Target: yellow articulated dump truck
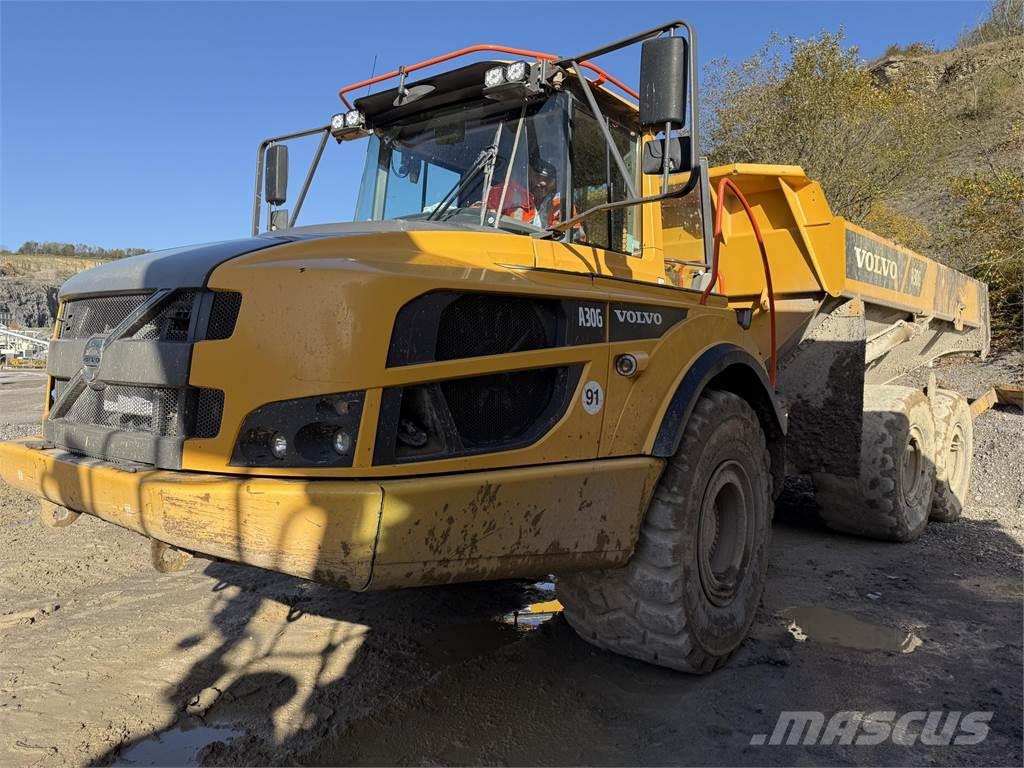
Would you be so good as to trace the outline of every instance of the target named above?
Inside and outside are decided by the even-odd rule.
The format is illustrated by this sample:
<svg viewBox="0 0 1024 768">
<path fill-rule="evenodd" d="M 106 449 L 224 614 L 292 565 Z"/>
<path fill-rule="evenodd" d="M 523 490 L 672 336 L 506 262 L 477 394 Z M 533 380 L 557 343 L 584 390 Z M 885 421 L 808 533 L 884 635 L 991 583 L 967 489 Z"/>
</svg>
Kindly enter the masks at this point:
<svg viewBox="0 0 1024 768">
<path fill-rule="evenodd" d="M 723 663 L 747 633 L 763 590 L 774 500 L 787 476 L 812 476 L 825 522 L 836 530 L 896 541 L 913 540 L 930 520 L 955 520 L 971 473 L 971 422 L 966 400 L 954 392 L 893 386 L 888 382 L 943 354 L 988 351 L 987 287 L 834 216 L 819 186 L 796 167 L 737 165 L 709 169 L 699 149 L 695 36 L 688 23 L 677 21 L 570 58 L 498 46 L 475 46 L 349 86 L 339 93 L 346 109 L 321 127 L 267 140 L 259 147 L 251 238 L 148 253 L 88 270 L 66 281 L 48 359 L 49 387 L 41 436 L 0 444 L 2 479 L 39 497 L 44 523 L 60 527 L 87 513 L 151 538 L 156 566 L 169 571 L 191 554 L 245 563 L 359 591 L 554 574 L 568 623 L 595 645 L 679 670 L 704 673 Z M 298 222 L 307 191 L 332 140 L 367 145 L 353 222 Z M 306 136 L 320 141 L 290 212 L 286 209 L 288 142 Z M 592 61 L 635 43 L 640 48 L 640 83 L 636 91 Z"/>
</svg>

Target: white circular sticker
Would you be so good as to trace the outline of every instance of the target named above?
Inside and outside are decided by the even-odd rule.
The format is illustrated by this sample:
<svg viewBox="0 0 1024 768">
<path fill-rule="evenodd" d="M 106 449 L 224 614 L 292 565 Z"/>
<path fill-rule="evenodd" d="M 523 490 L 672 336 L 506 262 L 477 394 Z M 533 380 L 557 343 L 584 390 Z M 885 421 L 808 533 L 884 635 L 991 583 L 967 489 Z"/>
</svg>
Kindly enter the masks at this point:
<svg viewBox="0 0 1024 768">
<path fill-rule="evenodd" d="M 601 385 L 595 381 L 591 381 L 586 383 L 582 391 L 581 398 L 582 405 L 585 411 L 590 415 L 594 415 L 600 412 L 603 406 L 603 391 Z"/>
</svg>

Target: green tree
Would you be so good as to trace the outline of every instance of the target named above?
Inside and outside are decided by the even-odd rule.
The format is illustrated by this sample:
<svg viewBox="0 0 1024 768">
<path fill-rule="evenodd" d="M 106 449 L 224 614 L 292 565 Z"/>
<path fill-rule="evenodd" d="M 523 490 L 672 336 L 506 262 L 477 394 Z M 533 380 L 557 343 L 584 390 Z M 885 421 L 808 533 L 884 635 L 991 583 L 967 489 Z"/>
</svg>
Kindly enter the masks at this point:
<svg viewBox="0 0 1024 768">
<path fill-rule="evenodd" d="M 961 34 L 958 41 L 959 47 L 966 47 L 994 41 L 1017 35 L 1024 34 L 1024 0 L 996 0 L 991 6 L 988 16 L 977 26 Z"/>
<path fill-rule="evenodd" d="M 1017 169 L 993 169 L 988 171 L 963 174 L 953 177 L 949 183 L 954 205 L 946 227 L 941 237 L 941 243 L 951 265 L 988 284 L 993 335 L 999 346 L 1019 346 L 1024 332 L 1024 173 Z"/>
<path fill-rule="evenodd" d="M 900 84 L 881 87 L 861 64 L 857 47 L 844 47 L 842 31 L 805 39 L 772 37 L 759 54 L 737 66 L 725 60 L 712 61 L 708 74 L 709 107 L 704 135 L 709 139 L 712 164 L 747 162 L 797 165 L 822 184 L 833 210 L 854 222 L 867 224 L 879 200 L 893 200 L 921 183 L 922 178 L 938 171 L 936 159 L 940 122 L 927 98 Z"/>
</svg>

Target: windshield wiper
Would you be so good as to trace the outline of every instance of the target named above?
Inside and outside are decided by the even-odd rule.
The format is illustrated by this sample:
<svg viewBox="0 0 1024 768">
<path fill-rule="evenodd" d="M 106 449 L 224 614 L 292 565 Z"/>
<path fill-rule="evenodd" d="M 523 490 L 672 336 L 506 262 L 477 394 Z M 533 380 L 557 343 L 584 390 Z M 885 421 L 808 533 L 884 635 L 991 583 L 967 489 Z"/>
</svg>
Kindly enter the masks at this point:
<svg viewBox="0 0 1024 768">
<path fill-rule="evenodd" d="M 446 212 L 451 205 L 458 197 L 481 172 L 488 169 L 492 169 L 497 159 L 498 148 L 497 144 L 492 144 L 481 151 L 474 163 L 469 170 L 443 198 L 436 208 L 427 216 L 426 220 L 431 222 Z"/>
</svg>

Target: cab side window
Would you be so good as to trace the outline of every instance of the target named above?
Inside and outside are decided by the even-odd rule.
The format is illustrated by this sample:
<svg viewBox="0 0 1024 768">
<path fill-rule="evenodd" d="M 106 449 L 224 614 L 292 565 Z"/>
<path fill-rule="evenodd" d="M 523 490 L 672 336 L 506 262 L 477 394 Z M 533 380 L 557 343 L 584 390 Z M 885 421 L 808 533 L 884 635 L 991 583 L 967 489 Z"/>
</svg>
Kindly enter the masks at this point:
<svg viewBox="0 0 1024 768">
<path fill-rule="evenodd" d="M 596 118 L 577 105 L 572 118 L 572 199 L 574 215 L 600 204 L 627 199 L 629 192 L 608 147 Z M 640 256 L 640 206 L 631 207 L 597 213 L 583 221 L 581 226 L 572 230 L 570 241 L 636 256 Z M 637 165 L 637 143 L 635 133 L 609 119 L 609 127 L 617 150 L 623 158 L 627 170 L 635 180 Z"/>
</svg>

